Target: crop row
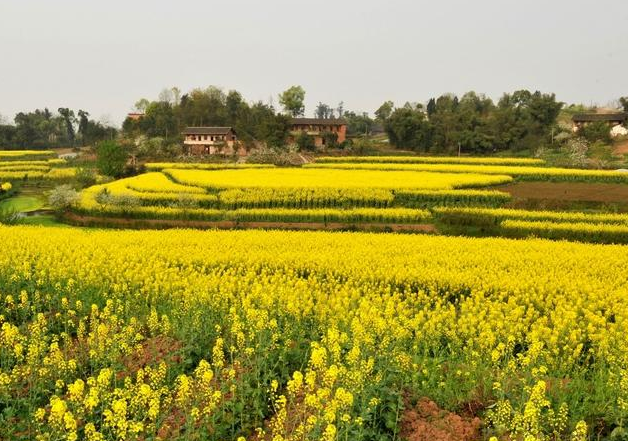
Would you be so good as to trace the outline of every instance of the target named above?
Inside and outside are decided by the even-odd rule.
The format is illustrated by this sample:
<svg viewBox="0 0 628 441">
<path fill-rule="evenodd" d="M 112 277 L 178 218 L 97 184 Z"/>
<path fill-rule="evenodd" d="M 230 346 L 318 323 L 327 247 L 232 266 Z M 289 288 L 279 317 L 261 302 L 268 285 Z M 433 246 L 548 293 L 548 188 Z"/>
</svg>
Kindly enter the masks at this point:
<svg viewBox="0 0 628 441">
<path fill-rule="evenodd" d="M 0 161 L 24 160 L 45 159 L 53 158 L 58 155 L 53 151 L 35 150 L 0 150 Z"/>
<path fill-rule="evenodd" d="M 351 224 L 352 223 L 421 223 L 429 221 L 432 217 L 428 210 L 401 208 L 310 209 L 269 208 L 225 210 L 202 208 L 188 208 L 153 206 L 109 206 L 97 207 L 89 210 L 77 209 L 79 213 L 98 216 L 111 217 L 123 216 L 126 218 L 176 220 L 191 220 L 212 222 L 223 221 L 250 222 L 308 222 L 325 223 L 334 222 Z"/>
<path fill-rule="evenodd" d="M 7 171 L 0 170 L 0 179 L 13 181 L 16 180 L 41 179 L 48 180 L 59 180 L 70 179 L 76 175 L 76 168 L 52 168 L 49 171 L 41 170 Z"/>
<path fill-rule="evenodd" d="M 496 225 L 505 220 L 540 221 L 555 222 L 587 223 L 592 224 L 607 224 L 628 225 L 628 214 L 602 213 L 566 212 L 544 211 L 534 211 L 510 209 L 499 208 L 495 209 L 462 207 L 448 207 L 446 208 L 436 208 L 434 211 L 441 220 L 449 224 L 464 225 L 474 225 L 485 226 Z"/>
<path fill-rule="evenodd" d="M 421 156 L 339 156 L 337 157 L 320 157 L 316 159 L 316 163 L 387 163 L 392 164 L 397 163 L 401 164 L 406 163 L 449 164 L 475 164 L 498 165 L 542 165 L 546 162 L 541 159 L 534 158 L 484 157 L 431 157 Z"/>
<path fill-rule="evenodd" d="M 551 239 L 562 239 L 586 241 L 605 243 L 628 243 L 628 214 L 567 212 L 533 211 L 506 209 L 469 208 L 461 207 L 439 207 L 432 210 L 435 218 L 443 224 L 457 228 L 480 228 L 483 233 L 499 235 L 510 237 L 525 237 L 531 235 Z"/>
<path fill-rule="evenodd" d="M 576 169 L 549 167 L 513 166 L 454 164 L 407 164 L 381 163 L 315 163 L 313 164 L 305 164 L 304 167 L 311 169 L 363 170 L 406 171 L 441 173 L 458 173 L 463 174 L 472 173 L 490 175 L 507 175 L 519 180 L 540 181 L 592 182 L 613 183 L 628 183 L 628 173 L 617 171 Z"/>
<path fill-rule="evenodd" d="M 14 161 L 0 160 L 0 168 L 8 168 L 22 166 L 52 166 L 65 164 L 67 162 L 63 159 L 55 158 L 54 159 L 40 160 L 16 160 Z"/>
<path fill-rule="evenodd" d="M 570 240 L 599 243 L 628 244 L 628 225 L 604 224 L 596 224 L 581 222 L 553 222 L 533 221 L 511 220 L 504 220 L 499 225 L 500 232 L 505 236 L 510 237 L 527 237 L 531 236 L 556 240 Z"/>
</svg>

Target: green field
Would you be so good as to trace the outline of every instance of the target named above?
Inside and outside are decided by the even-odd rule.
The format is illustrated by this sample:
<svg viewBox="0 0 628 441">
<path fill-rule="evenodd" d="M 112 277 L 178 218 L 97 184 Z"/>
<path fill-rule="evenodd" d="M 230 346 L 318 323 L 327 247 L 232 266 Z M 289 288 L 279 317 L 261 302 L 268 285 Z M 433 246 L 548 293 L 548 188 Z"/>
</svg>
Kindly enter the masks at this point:
<svg viewBox="0 0 628 441">
<path fill-rule="evenodd" d="M 0 201 L 0 209 L 7 210 L 13 210 L 19 212 L 28 212 L 37 210 L 45 208 L 45 203 L 42 197 L 33 195 L 22 195 L 20 196 L 12 197 L 6 200 Z"/>
</svg>

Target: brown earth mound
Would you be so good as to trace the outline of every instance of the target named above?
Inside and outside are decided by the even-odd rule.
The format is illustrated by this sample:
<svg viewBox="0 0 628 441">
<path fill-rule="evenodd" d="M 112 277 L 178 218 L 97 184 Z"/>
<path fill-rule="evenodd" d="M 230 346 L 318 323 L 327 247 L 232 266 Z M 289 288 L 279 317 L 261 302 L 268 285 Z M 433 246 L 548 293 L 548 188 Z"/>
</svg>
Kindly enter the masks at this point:
<svg viewBox="0 0 628 441">
<path fill-rule="evenodd" d="M 423 397 L 413 408 L 407 408 L 402 417 L 400 434 L 402 439 L 406 439 L 409 441 L 474 441 L 480 439 L 480 430 L 481 422 L 479 418 L 475 417 L 471 418 L 458 415 L 439 408 L 437 404 L 427 398 Z"/>
</svg>

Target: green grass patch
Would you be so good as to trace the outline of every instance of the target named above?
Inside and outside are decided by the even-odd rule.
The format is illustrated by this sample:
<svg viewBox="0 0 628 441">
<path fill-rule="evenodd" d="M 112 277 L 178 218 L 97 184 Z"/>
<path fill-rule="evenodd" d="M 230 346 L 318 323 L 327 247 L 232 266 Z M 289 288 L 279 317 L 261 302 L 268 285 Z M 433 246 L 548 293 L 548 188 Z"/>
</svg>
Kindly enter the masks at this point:
<svg viewBox="0 0 628 441">
<path fill-rule="evenodd" d="M 35 196 L 17 196 L 15 197 L 9 198 L 0 202 L 0 209 L 11 210 L 22 212 L 27 212 L 36 210 L 44 208 L 45 204 L 43 200 L 39 197 Z"/>
<path fill-rule="evenodd" d="M 38 216 L 27 216 L 22 219 L 21 224 L 28 225 L 36 225 L 50 227 L 65 227 L 70 228 L 70 225 L 65 224 L 59 221 L 55 216 L 51 215 L 42 215 Z"/>
</svg>

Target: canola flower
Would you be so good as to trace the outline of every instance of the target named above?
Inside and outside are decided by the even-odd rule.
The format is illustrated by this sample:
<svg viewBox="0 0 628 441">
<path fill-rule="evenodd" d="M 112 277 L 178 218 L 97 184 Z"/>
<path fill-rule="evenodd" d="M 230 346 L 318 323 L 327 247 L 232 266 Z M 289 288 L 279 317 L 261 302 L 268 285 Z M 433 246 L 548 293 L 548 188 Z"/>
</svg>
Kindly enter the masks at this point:
<svg viewBox="0 0 628 441">
<path fill-rule="evenodd" d="M 427 156 L 339 156 L 335 157 L 320 157 L 316 159 L 316 163 L 412 163 L 428 163 L 451 164 L 474 164 L 497 165 L 542 165 L 546 162 L 542 159 L 532 158 L 487 157 L 449 157 Z"/>
<path fill-rule="evenodd" d="M 13 188 L 11 183 L 9 182 L 3 182 L 5 183 L 0 183 L 0 193 L 5 193 L 9 191 Z"/>
<path fill-rule="evenodd" d="M 11 425 L 2 427 L 5 438 L 118 440 L 123 439 L 174 439 L 192 431 L 201 439 L 273 439 L 277 440 L 366 439 L 392 437 L 404 394 L 427 396 L 454 411 L 479 398 L 487 408 L 481 414 L 488 435 L 501 438 L 582 440 L 602 427 L 619 427 L 627 420 L 628 348 L 625 337 L 628 330 L 627 281 L 616 272 L 628 264 L 626 247 L 532 240 L 484 239 L 351 233 L 252 231 L 93 231 L 21 226 L 0 228 L 0 406 L 10 403 L 19 412 Z"/>
<path fill-rule="evenodd" d="M 456 186 L 485 183 L 485 177 L 470 175 L 461 180 L 459 175 L 401 173 L 395 179 L 395 173 L 349 173 L 344 187 L 342 182 L 332 181 L 326 185 L 320 177 L 330 178 L 327 172 L 305 171 L 298 169 L 237 170 L 236 176 L 247 176 L 251 173 L 264 173 L 271 186 L 237 187 L 237 180 L 228 184 L 226 189 L 208 187 L 203 188 L 203 183 L 175 182 L 171 173 L 183 173 L 177 176 L 181 179 L 191 173 L 200 173 L 204 176 L 217 176 L 220 180 L 222 173 L 232 171 L 174 170 L 163 172 L 152 172 L 91 187 L 83 191 L 75 211 L 88 215 L 156 219 L 202 220 L 211 221 L 225 220 L 310 222 L 391 222 L 406 223 L 413 219 L 427 219 L 424 213 L 403 210 L 431 207 L 435 205 L 474 205 L 499 206 L 511 198 L 506 193 L 489 190 L 442 190 L 420 189 L 424 187 Z M 302 173 L 320 181 L 317 185 L 290 187 L 284 186 L 289 177 L 291 183 L 298 182 Z M 407 178 L 416 179 L 412 182 L 403 181 L 405 187 L 416 184 L 419 188 L 400 189 L 379 187 L 388 186 Z M 393 180 L 385 184 L 373 179 L 382 174 Z M 373 182 L 372 187 L 354 187 L 367 178 Z M 489 176 L 489 181 L 494 183 L 501 177 Z M 362 181 L 353 182 L 354 176 L 360 174 Z M 338 209 L 351 210 L 341 214 Z M 365 208 L 361 212 L 354 209 Z"/>
<path fill-rule="evenodd" d="M 473 173 L 460 174 L 454 173 L 419 173 L 404 171 L 361 170 L 343 170 L 304 168 L 279 168 L 271 169 L 221 170 L 214 171 L 196 170 L 165 169 L 163 172 L 177 182 L 182 184 L 214 189 L 241 188 L 368 188 L 391 189 L 450 189 L 496 185 L 510 182 L 512 178 L 501 175 L 485 175 Z"/>
<path fill-rule="evenodd" d="M 578 240 L 603 243 L 628 243 L 628 225 L 621 225 L 579 222 L 558 222 L 536 221 L 512 220 L 504 220 L 499 225 L 500 231 L 509 236 L 522 237 L 533 236 L 551 239 L 561 239 Z"/>
<path fill-rule="evenodd" d="M 560 239 L 575 240 L 605 243 L 628 243 L 628 215 L 611 213 L 556 212 L 546 211 L 529 211 L 525 210 L 460 207 L 437 207 L 432 210 L 436 219 L 445 224 L 452 226 L 473 226 L 483 228 L 490 233 L 513 237 L 537 236 L 552 239 Z"/>
<path fill-rule="evenodd" d="M 35 159 L 54 158 L 58 155 L 54 151 L 42 150 L 0 150 L 0 161 L 15 160 L 22 160 Z"/>
<path fill-rule="evenodd" d="M 587 223 L 592 224 L 605 224 L 628 225 L 628 214 L 606 213 L 567 212 L 551 211 L 539 211 L 498 208 L 496 209 L 484 208 L 450 207 L 440 207 L 433 210 L 436 214 L 442 216 L 446 221 L 453 222 L 457 222 L 479 223 L 483 224 L 492 223 L 497 224 L 504 220 L 542 221 L 555 222 Z"/>
<path fill-rule="evenodd" d="M 313 163 L 302 166 L 309 169 L 361 170 L 380 171 L 384 170 L 393 171 L 408 171 L 438 173 L 457 173 L 466 174 L 470 173 L 492 175 L 506 175 L 520 180 L 543 181 L 597 182 L 618 183 L 628 183 L 628 174 L 623 172 L 602 170 L 573 169 L 553 167 L 493 165 L 458 164 L 428 163 L 423 164 L 419 163 Z"/>
<path fill-rule="evenodd" d="M 381 223 L 396 224 L 411 223 L 418 224 L 431 221 L 431 214 L 428 210 L 405 208 L 394 208 L 312 209 L 268 208 L 261 208 L 225 210 L 206 208 L 185 208 L 154 206 L 121 207 L 106 205 L 98 208 L 82 211 L 79 207 L 77 211 L 86 214 L 105 217 L 120 216 L 128 218 L 145 219 L 180 220 L 191 220 L 217 222 L 222 221 L 247 222 L 286 222 L 347 223 Z"/>
<path fill-rule="evenodd" d="M 173 193 L 206 194 L 206 190 L 200 187 L 178 184 L 167 178 L 164 174 L 156 172 L 149 172 L 126 180 L 124 181 L 127 188 L 140 192 Z"/>
</svg>

